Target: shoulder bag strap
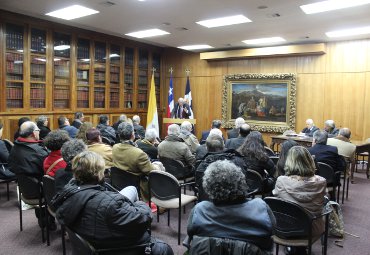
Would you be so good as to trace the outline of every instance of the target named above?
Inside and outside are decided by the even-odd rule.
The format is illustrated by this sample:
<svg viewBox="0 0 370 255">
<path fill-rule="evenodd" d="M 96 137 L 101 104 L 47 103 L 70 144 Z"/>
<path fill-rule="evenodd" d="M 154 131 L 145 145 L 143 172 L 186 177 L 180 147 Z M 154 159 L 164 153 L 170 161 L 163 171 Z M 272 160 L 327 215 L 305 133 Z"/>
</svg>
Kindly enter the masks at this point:
<svg viewBox="0 0 370 255">
<path fill-rule="evenodd" d="M 47 175 L 54 167 L 55 166 L 64 159 L 62 158 L 57 159 L 59 160 L 53 161 L 55 162 L 51 165 L 50 166 L 47 170 L 45 174 Z"/>
</svg>

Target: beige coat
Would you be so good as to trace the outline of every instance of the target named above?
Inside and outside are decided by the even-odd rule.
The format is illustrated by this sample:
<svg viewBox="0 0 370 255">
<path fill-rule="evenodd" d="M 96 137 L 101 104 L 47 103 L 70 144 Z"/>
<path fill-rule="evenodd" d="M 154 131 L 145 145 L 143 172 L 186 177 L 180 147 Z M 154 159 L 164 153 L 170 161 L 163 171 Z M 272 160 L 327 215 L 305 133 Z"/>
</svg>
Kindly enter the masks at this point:
<svg viewBox="0 0 370 255">
<path fill-rule="evenodd" d="M 88 150 L 91 151 L 95 152 L 103 157 L 106 167 L 104 168 L 108 169 L 112 167 L 113 165 L 112 151 L 112 147 L 106 144 L 100 143 L 93 143 L 95 144 L 88 145 Z"/>
<path fill-rule="evenodd" d="M 315 175 L 315 176 L 308 178 L 297 176 L 279 176 L 276 182 L 275 187 L 273 191 L 273 195 L 282 199 L 294 202 L 302 206 L 308 211 L 314 215 L 318 215 L 322 213 L 324 205 L 324 197 L 326 193 L 326 181 L 323 177 Z M 314 236 L 318 235 L 324 231 L 325 225 L 323 219 L 318 219 L 313 222 L 312 232 Z"/>
<path fill-rule="evenodd" d="M 349 142 L 340 140 L 341 139 L 333 138 L 329 138 L 327 141 L 327 145 L 331 145 L 337 147 L 338 149 L 338 154 L 352 159 L 355 155 L 356 147 L 355 145 Z"/>
<path fill-rule="evenodd" d="M 171 136 L 167 136 L 165 140 L 161 142 L 158 146 L 158 151 L 159 157 L 165 157 L 174 159 L 183 162 L 185 166 L 192 166 L 195 162 L 195 157 L 191 152 L 188 146 L 184 143 L 182 139 L 176 136 L 170 135 Z"/>
<path fill-rule="evenodd" d="M 184 140 L 185 144 L 188 145 L 189 148 L 192 154 L 194 154 L 196 153 L 196 149 L 200 146 L 198 139 L 191 133 L 187 131 L 188 132 L 183 131 L 179 136 L 180 138 Z"/>
</svg>

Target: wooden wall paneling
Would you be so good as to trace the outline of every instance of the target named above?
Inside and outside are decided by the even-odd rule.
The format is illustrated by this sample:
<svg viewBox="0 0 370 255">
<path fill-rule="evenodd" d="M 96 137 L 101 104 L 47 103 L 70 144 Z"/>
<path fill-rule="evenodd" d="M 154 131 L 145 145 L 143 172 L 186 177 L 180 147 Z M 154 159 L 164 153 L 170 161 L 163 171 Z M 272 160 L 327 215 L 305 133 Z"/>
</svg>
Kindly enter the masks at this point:
<svg viewBox="0 0 370 255">
<path fill-rule="evenodd" d="M 241 60 L 227 61 L 227 71 L 222 74 L 231 74 L 250 73 L 258 73 L 260 72 L 261 64 L 261 59 L 243 59 L 245 60 Z"/>
<path fill-rule="evenodd" d="M 297 78 L 296 87 L 297 94 L 296 101 L 297 108 L 296 115 L 296 132 L 300 132 L 305 126 L 306 119 L 311 118 L 313 119 L 317 127 L 322 128 L 324 119 L 323 114 L 325 110 L 324 95 L 325 74 L 299 74 Z"/>
<path fill-rule="evenodd" d="M 297 73 L 297 57 L 284 57 L 282 58 L 265 58 L 261 59 L 260 72 L 261 73 Z"/>
<path fill-rule="evenodd" d="M 368 138 L 370 138 L 370 72 L 366 72 L 365 87 L 364 95 L 364 99 L 363 112 L 364 112 L 362 118 L 362 123 L 360 122 L 361 125 L 363 129 L 363 134 L 361 139 L 358 140 L 364 140 Z"/>
<path fill-rule="evenodd" d="M 301 56 L 297 57 L 297 72 L 298 74 L 309 73 L 325 73 L 326 69 L 326 64 L 327 54 L 323 55 L 305 56 Z"/>
<path fill-rule="evenodd" d="M 341 42 L 329 43 L 327 49 L 327 72 L 363 72 L 367 70 L 368 54 L 365 53 L 369 51 L 369 40 L 357 40 L 353 41 L 345 41 Z"/>
</svg>

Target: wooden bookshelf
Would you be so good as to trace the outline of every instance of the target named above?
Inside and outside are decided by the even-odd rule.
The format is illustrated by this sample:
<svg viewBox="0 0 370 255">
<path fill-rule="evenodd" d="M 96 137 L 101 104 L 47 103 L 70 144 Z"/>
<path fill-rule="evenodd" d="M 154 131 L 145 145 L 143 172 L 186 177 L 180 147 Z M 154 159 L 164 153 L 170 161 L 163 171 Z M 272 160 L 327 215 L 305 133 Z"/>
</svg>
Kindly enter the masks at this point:
<svg viewBox="0 0 370 255">
<path fill-rule="evenodd" d="M 148 62 L 149 58 L 148 51 L 144 49 L 139 49 L 138 73 L 137 101 L 138 108 L 147 108 L 148 102 L 148 82 L 149 84 L 148 75 Z"/>
<path fill-rule="evenodd" d="M 77 108 L 90 108 L 90 70 L 91 66 L 90 49 L 90 40 L 86 39 L 78 38 L 77 43 L 77 85 L 76 89 L 77 95 Z"/>
<path fill-rule="evenodd" d="M 110 45 L 109 60 L 109 79 L 110 83 L 109 90 L 109 107 L 112 108 L 119 108 L 120 106 L 120 95 L 121 87 L 120 89 L 121 73 L 121 47 L 118 45 L 111 44 L 113 45 Z"/>
<path fill-rule="evenodd" d="M 132 48 L 127 48 L 129 47 L 125 48 L 125 57 L 124 78 L 124 108 L 130 109 L 134 107 L 133 103 L 134 97 L 134 49 Z"/>
</svg>

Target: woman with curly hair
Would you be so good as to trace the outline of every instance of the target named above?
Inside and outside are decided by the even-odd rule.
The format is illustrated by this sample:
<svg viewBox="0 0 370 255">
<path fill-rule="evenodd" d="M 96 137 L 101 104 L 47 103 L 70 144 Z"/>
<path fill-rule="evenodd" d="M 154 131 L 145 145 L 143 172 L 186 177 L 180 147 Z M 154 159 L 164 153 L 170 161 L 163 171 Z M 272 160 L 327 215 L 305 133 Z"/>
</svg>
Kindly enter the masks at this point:
<svg viewBox="0 0 370 255">
<path fill-rule="evenodd" d="M 208 196 L 211 201 L 203 201 L 195 205 L 189 216 L 188 225 L 188 234 L 191 239 L 195 236 L 208 237 L 216 237 L 234 239 L 244 241 L 254 245 L 263 250 L 272 250 L 272 242 L 271 237 L 275 220 L 272 211 L 262 199 L 258 198 L 251 200 L 246 198 L 248 188 L 245 177 L 241 169 L 231 162 L 227 160 L 213 162 L 206 169 L 203 179 L 203 187 Z"/>
<path fill-rule="evenodd" d="M 49 133 L 45 138 L 44 141 L 44 145 L 51 151 L 50 153 L 45 159 L 43 163 L 43 166 L 45 174 L 49 175 L 53 177 L 54 177 L 55 173 L 57 170 L 65 168 L 67 164 L 62 158 L 61 149 L 64 143 L 70 140 L 68 133 L 66 131 L 58 129 L 59 130 L 54 130 Z"/>
<path fill-rule="evenodd" d="M 243 145 L 239 147 L 238 151 L 244 158 L 248 166 L 248 168 L 257 171 L 261 176 L 265 176 L 265 169 L 271 177 L 275 176 L 275 166 L 273 162 L 269 157 L 266 152 L 264 146 L 264 142 L 261 133 L 257 131 L 252 131 L 247 137 Z"/>
</svg>

